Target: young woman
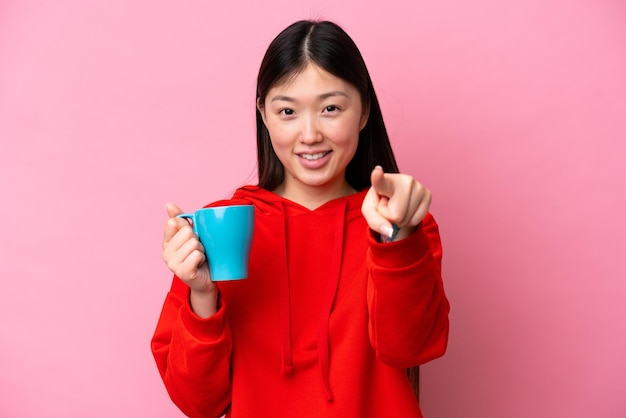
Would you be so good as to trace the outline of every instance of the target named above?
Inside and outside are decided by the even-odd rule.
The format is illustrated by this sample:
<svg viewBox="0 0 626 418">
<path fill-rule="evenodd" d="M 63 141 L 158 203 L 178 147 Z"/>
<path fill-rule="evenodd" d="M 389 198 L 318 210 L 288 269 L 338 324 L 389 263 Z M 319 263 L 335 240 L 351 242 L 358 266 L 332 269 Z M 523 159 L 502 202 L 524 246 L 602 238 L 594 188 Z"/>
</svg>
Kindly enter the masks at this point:
<svg viewBox="0 0 626 418">
<path fill-rule="evenodd" d="M 170 397 L 190 417 L 301 417 L 422 417 L 405 370 L 443 355 L 447 347 L 449 306 L 441 280 L 441 246 L 437 224 L 428 211 L 432 193 L 409 175 L 399 174 L 369 74 L 355 43 L 341 28 L 330 22 L 300 21 L 286 28 L 271 42 L 259 70 L 257 90 L 257 133 L 259 185 L 241 187 L 230 200 L 214 204 L 253 204 L 257 211 L 248 280 L 212 283 L 203 248 L 187 222 L 174 217 L 183 211 L 169 203 L 163 242 L 163 258 L 175 276 L 152 341 L 152 350 Z"/>
</svg>

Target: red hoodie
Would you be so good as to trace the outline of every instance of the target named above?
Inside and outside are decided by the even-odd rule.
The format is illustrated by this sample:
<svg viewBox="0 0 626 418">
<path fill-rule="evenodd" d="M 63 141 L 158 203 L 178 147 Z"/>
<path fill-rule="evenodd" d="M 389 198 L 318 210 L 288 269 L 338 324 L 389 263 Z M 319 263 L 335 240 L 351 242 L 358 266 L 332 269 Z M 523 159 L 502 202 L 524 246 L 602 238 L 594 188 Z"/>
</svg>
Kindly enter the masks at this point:
<svg viewBox="0 0 626 418">
<path fill-rule="evenodd" d="M 437 225 L 431 215 L 427 215 L 414 234 L 403 240 L 384 244 L 376 241 L 360 211 L 365 191 L 331 201 L 312 211 L 264 189 L 248 186 L 238 190 L 228 204 L 252 203 L 256 208 L 255 232 L 249 265 L 249 276 L 246 280 L 216 283 L 220 292 L 218 313 L 203 320 L 193 313 L 188 302 L 189 288 L 175 276 L 152 341 L 152 350 L 170 397 L 185 414 L 191 417 L 255 417 L 341 417 L 422 417 L 419 406 L 406 375 L 406 368 L 422 364 L 443 355 L 447 347 L 449 306 L 441 279 L 441 246 Z"/>
</svg>

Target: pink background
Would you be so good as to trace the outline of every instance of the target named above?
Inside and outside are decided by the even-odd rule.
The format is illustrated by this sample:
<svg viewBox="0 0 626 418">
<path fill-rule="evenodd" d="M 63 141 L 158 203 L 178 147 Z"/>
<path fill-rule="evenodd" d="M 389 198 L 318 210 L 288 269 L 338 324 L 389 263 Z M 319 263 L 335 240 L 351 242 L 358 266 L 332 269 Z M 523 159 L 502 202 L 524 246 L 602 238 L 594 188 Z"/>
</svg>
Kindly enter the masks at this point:
<svg viewBox="0 0 626 418">
<path fill-rule="evenodd" d="M 255 75 L 266 45 L 279 30 L 298 18 L 323 17 L 342 23 L 361 48 L 377 88 L 400 166 L 434 190 L 433 210 L 443 233 L 445 282 L 452 305 L 449 353 L 423 368 L 422 406 L 428 418 L 575 417 L 615 418 L 626 416 L 626 282 L 625 254 L 626 60 L 626 5 L 622 0 L 330 1 L 163 1 L 5 0 L 0 2 L 0 281 L 0 417 L 179 417 L 165 393 L 148 346 L 171 276 L 159 257 L 165 202 L 171 200 L 188 210 L 229 195 L 238 185 L 255 180 L 254 103 Z"/>
</svg>

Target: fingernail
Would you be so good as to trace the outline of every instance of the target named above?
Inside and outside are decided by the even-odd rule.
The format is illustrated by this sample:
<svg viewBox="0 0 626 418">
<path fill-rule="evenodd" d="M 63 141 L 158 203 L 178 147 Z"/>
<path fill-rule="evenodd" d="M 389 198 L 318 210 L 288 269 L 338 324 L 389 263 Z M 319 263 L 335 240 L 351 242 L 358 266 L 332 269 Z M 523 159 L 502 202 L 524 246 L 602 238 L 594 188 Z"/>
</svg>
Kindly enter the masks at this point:
<svg viewBox="0 0 626 418">
<path fill-rule="evenodd" d="M 380 228 L 383 234 L 381 234 L 381 242 L 386 243 L 392 242 L 395 240 L 400 229 L 397 225 L 393 224 L 392 225 L 391 229 L 388 225 L 384 225 Z"/>
<path fill-rule="evenodd" d="M 380 230 L 381 234 L 385 236 L 387 238 L 391 238 L 394 232 L 392 227 L 389 226 L 385 224 L 381 226 Z"/>
</svg>

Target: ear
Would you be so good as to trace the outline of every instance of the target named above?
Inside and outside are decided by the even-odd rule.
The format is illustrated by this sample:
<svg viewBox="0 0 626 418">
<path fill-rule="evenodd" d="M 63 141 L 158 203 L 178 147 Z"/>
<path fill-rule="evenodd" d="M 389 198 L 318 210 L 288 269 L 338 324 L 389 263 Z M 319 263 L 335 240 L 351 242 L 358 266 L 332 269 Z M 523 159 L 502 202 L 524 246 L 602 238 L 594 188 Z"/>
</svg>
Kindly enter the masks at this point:
<svg viewBox="0 0 626 418">
<path fill-rule="evenodd" d="M 359 130 L 363 130 L 366 125 L 367 124 L 370 112 L 370 105 L 369 100 L 368 102 L 363 104 L 363 108 L 360 122 L 360 126 Z"/>
<path fill-rule="evenodd" d="M 261 115 L 262 119 L 264 124 L 267 125 L 266 120 L 265 108 L 263 102 L 262 104 L 260 98 L 257 98 L 256 105 L 257 109 Z"/>
</svg>

